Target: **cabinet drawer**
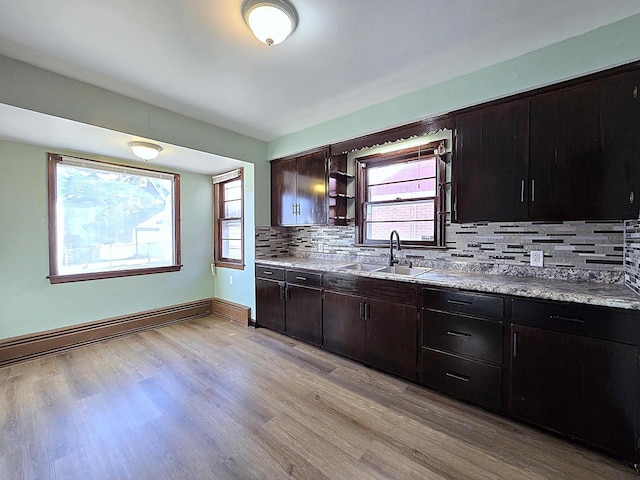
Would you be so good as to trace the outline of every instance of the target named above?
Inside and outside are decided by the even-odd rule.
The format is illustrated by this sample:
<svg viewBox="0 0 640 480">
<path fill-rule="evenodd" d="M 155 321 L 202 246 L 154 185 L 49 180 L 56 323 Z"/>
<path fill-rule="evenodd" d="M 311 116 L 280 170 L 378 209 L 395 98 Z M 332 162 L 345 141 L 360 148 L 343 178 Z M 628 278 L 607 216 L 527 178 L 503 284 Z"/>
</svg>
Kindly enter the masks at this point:
<svg viewBox="0 0 640 480">
<path fill-rule="evenodd" d="M 614 309 L 585 305 L 543 301 L 514 299 L 512 313 L 513 323 L 538 327 L 550 330 L 584 335 L 636 345 L 638 344 L 640 317 L 638 313 L 624 312 Z"/>
<path fill-rule="evenodd" d="M 426 348 L 422 348 L 421 355 L 421 379 L 424 384 L 456 397 L 473 402 L 490 409 L 499 410 L 502 404 L 502 368 L 444 353 L 434 351 Z"/>
<path fill-rule="evenodd" d="M 256 277 L 282 281 L 285 279 L 285 272 L 283 268 L 272 267 L 270 266 L 256 265 Z"/>
<path fill-rule="evenodd" d="M 476 315 L 501 319 L 504 315 L 504 302 L 502 298 L 488 295 L 448 290 L 440 290 L 428 288 L 423 288 L 423 306 L 426 308 Z"/>
<path fill-rule="evenodd" d="M 286 274 L 286 279 L 287 283 L 307 286 L 318 287 L 322 287 L 322 274 L 317 272 L 313 272 L 301 270 L 291 270 L 287 269 Z"/>
<path fill-rule="evenodd" d="M 456 314 L 427 310 L 423 310 L 422 345 L 435 349 L 472 357 L 502 365 L 503 341 L 502 322 L 487 320 Z"/>
</svg>

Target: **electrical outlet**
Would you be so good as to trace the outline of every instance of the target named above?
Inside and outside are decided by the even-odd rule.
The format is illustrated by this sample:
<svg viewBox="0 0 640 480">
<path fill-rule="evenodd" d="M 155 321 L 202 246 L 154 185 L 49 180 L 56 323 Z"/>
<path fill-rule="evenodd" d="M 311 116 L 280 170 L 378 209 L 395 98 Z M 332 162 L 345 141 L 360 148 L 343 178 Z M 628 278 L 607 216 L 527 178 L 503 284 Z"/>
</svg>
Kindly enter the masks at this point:
<svg viewBox="0 0 640 480">
<path fill-rule="evenodd" d="M 231 276 L 229 276 L 229 284 L 232 285 L 233 285 L 233 277 Z"/>
<path fill-rule="evenodd" d="M 543 251 L 533 251 L 533 249 L 530 253 L 530 265 L 533 266 L 539 267 L 543 267 L 544 257 Z"/>
</svg>

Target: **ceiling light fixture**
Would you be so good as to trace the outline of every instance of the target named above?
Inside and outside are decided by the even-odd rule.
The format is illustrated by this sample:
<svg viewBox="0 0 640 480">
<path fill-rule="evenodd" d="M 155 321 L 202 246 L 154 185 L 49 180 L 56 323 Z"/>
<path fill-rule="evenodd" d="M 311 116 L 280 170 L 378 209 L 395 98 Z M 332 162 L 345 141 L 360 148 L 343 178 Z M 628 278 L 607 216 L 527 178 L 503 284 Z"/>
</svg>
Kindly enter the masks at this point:
<svg viewBox="0 0 640 480">
<path fill-rule="evenodd" d="M 134 141 L 129 143 L 128 145 L 132 150 L 135 155 L 142 160 L 147 161 L 157 158 L 162 149 L 160 146 L 152 143 L 138 141 Z"/>
<path fill-rule="evenodd" d="M 286 0 L 245 0 L 242 6 L 242 11 L 244 19 L 256 37 L 262 42 L 268 45 L 277 45 L 286 39 L 295 29 L 297 25 L 298 19 L 297 13 L 293 5 Z"/>
</svg>

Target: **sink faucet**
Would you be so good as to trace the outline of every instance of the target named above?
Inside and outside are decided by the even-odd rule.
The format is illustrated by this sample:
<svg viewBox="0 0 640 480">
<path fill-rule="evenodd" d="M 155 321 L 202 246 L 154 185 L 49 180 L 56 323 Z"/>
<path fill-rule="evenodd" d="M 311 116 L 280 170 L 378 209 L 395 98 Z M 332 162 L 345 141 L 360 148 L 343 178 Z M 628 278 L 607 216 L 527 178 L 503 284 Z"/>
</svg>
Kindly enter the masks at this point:
<svg viewBox="0 0 640 480">
<path fill-rule="evenodd" d="M 389 266 L 392 266 L 400 262 L 399 261 L 399 260 L 394 257 L 394 251 L 393 253 L 394 246 L 393 241 L 394 237 L 394 233 L 396 238 L 397 250 L 399 251 L 402 249 L 399 235 L 397 231 L 393 230 L 391 233 L 390 238 L 390 253 Z"/>
</svg>

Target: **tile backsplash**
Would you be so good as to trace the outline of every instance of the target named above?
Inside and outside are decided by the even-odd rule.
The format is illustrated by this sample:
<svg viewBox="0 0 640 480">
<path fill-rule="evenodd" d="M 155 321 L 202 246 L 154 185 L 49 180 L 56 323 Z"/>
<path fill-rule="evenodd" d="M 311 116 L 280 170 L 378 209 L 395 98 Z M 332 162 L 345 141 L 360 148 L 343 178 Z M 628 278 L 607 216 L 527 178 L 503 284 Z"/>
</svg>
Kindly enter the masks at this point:
<svg viewBox="0 0 640 480">
<path fill-rule="evenodd" d="M 446 249 L 419 249 L 403 248 L 399 257 L 415 264 L 429 267 L 553 278 L 575 278 L 612 283 L 622 282 L 624 278 L 624 225 L 623 221 L 601 222 L 574 221 L 570 222 L 514 222 L 498 223 L 446 224 Z M 298 227 L 257 227 L 256 232 L 256 258 L 295 256 L 351 261 L 356 260 L 384 263 L 388 260 L 388 249 L 355 245 L 355 228 L 351 226 L 344 227 L 328 226 L 302 226 Z M 545 267 L 529 267 L 530 250 L 543 250 Z"/>
<path fill-rule="evenodd" d="M 624 268 L 625 274 L 624 283 L 635 292 L 640 294 L 640 220 L 629 220 L 625 222 L 624 235 L 624 260 L 625 264 Z"/>
</svg>

